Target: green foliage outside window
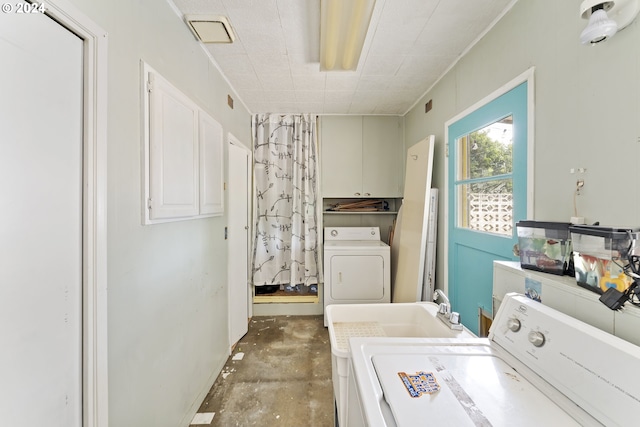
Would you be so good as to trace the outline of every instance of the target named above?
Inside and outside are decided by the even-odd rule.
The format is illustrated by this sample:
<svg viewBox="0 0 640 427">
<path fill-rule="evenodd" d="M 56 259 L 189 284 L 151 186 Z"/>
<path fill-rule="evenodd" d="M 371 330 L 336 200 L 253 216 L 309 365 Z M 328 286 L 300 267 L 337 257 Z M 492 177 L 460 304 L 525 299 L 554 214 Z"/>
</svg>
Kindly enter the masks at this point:
<svg viewBox="0 0 640 427">
<path fill-rule="evenodd" d="M 498 141 L 491 139 L 484 131 L 480 130 L 469 134 L 470 162 L 470 177 L 490 177 L 495 176 L 508 175 L 512 173 L 513 144 L 503 144 Z M 499 179 L 489 182 L 481 182 L 472 184 L 473 192 L 482 193 L 512 193 L 512 181 L 510 177 L 506 179 Z"/>
</svg>

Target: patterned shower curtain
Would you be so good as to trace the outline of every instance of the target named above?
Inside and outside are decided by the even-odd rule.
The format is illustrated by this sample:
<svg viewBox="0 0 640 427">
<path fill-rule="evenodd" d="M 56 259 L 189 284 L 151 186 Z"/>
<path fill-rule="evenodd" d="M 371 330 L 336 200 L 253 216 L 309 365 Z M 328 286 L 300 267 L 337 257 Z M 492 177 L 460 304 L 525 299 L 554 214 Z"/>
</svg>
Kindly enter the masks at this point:
<svg viewBox="0 0 640 427">
<path fill-rule="evenodd" d="M 284 285 L 283 287 L 307 286 L 319 283 L 318 256 L 319 252 L 317 203 L 318 199 L 318 177 L 316 127 L 315 115 L 288 115 L 260 114 L 254 116 L 252 125 L 254 149 L 254 209 L 253 282 L 255 286 L 270 285 Z"/>
</svg>

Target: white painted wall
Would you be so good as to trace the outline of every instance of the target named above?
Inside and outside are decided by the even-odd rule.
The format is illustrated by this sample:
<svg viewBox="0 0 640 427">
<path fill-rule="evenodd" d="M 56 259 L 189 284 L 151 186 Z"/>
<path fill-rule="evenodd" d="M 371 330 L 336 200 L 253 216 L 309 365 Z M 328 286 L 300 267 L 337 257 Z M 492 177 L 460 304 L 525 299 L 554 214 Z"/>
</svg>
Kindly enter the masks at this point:
<svg viewBox="0 0 640 427">
<path fill-rule="evenodd" d="M 531 67 L 535 67 L 535 123 L 534 220 L 568 221 L 573 214 L 573 194 L 577 176 L 569 173 L 570 168 L 584 167 L 588 171 L 582 176 L 586 184 L 577 202 L 579 214 L 591 222 L 613 225 L 640 226 L 640 199 L 632 186 L 640 181 L 640 77 L 640 19 L 636 21 L 611 39 L 597 46 L 582 46 L 578 36 L 587 23 L 578 14 L 580 0 L 568 1 L 541 0 L 531 1 L 520 0 L 516 3 L 510 12 L 451 69 L 405 116 L 405 147 L 410 146 L 432 132 L 436 135 L 433 187 L 443 188 L 445 184 L 445 166 L 444 125 L 446 121 Z M 443 257 L 438 257 L 437 285 L 442 288 L 444 270 Z M 444 202 L 439 205 L 439 227 L 444 227 Z M 444 252 L 444 233 L 438 233 L 438 253 Z M 433 98 L 433 110 L 424 114 L 424 103 Z"/>
<path fill-rule="evenodd" d="M 226 275 L 227 257 L 224 233 L 228 213 L 220 217 L 146 226 L 141 226 L 142 192 L 140 60 L 144 60 L 220 122 L 226 133 L 231 132 L 242 141 L 251 141 L 249 114 L 201 49 L 181 19 L 164 0 L 70 0 L 81 10 L 109 33 L 108 102 L 108 274 L 109 420 L 112 426 L 186 426 L 228 357 L 227 279 Z M 236 99 L 234 111 L 226 106 L 228 93 Z"/>
</svg>

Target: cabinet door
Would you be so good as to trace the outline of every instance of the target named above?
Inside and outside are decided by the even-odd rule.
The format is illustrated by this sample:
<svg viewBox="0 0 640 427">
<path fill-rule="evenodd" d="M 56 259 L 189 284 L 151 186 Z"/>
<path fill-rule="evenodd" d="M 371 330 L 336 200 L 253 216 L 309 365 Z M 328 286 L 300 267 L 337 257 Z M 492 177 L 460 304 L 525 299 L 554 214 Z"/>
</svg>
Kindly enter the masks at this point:
<svg viewBox="0 0 640 427">
<path fill-rule="evenodd" d="M 200 165 L 200 215 L 220 215 L 224 213 L 223 170 L 223 128 L 216 120 L 200 110 L 199 115 Z"/>
<path fill-rule="evenodd" d="M 404 154 L 400 118 L 393 116 L 365 116 L 363 119 L 362 188 L 364 196 L 381 197 L 401 197 L 402 158 Z"/>
<path fill-rule="evenodd" d="M 321 118 L 321 141 L 320 148 L 322 155 L 322 189 L 323 197 L 362 197 L 362 116 L 326 116 Z"/>
<path fill-rule="evenodd" d="M 150 184 L 150 219 L 181 217 L 198 215 L 199 209 L 199 177 L 197 111 L 197 106 L 169 83 L 157 75 L 150 74 L 149 78 L 153 86 L 149 99 L 150 119 Z"/>
<path fill-rule="evenodd" d="M 385 268 L 384 257 L 377 255 L 334 255 L 327 261 L 331 263 L 331 271 L 330 294 L 333 299 L 346 301 L 351 300 L 382 300 L 384 296 L 384 286 Z"/>
</svg>

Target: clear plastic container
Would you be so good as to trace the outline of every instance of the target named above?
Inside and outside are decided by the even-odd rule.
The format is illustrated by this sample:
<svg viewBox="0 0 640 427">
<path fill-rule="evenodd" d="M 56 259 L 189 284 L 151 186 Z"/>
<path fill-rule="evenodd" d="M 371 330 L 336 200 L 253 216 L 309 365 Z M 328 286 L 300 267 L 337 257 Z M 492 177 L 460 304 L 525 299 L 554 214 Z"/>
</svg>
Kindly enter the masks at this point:
<svg viewBox="0 0 640 427">
<path fill-rule="evenodd" d="M 544 272 L 559 275 L 565 274 L 569 269 L 569 265 L 571 250 L 571 242 L 569 230 L 570 223 L 529 221 L 519 221 L 516 225 L 517 228 L 520 262 L 522 268 Z"/>
<path fill-rule="evenodd" d="M 569 227 L 573 246 L 573 258 L 576 280 L 579 285 L 600 294 L 613 287 L 621 291 L 625 290 L 632 284 L 632 279 L 623 272 L 628 264 L 628 255 L 639 255 L 638 242 L 640 238 L 640 228 L 618 228 L 595 226 L 576 226 Z"/>
</svg>

